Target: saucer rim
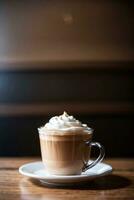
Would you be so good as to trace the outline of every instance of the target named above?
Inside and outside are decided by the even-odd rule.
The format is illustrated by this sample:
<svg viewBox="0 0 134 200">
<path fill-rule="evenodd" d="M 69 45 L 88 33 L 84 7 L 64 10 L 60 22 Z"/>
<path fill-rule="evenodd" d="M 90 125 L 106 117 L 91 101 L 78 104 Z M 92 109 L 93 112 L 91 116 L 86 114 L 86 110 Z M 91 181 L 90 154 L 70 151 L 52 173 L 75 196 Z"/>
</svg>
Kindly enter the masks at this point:
<svg viewBox="0 0 134 200">
<path fill-rule="evenodd" d="M 102 176 L 106 175 L 112 172 L 113 170 L 112 166 L 103 162 L 98 163 L 97 165 L 103 165 L 108 167 L 110 169 L 108 169 L 101 173 L 101 172 L 97 174 L 98 173 L 94 174 L 96 173 L 88 174 L 88 173 L 77 175 L 65 175 L 67 176 L 53 175 L 47 174 L 44 176 L 42 176 L 28 172 L 24 171 L 24 168 L 30 166 L 28 165 L 39 164 L 43 164 L 42 161 L 34 161 L 36 162 L 32 162 L 26 163 L 24 164 L 19 167 L 19 173 L 30 178 L 34 178 L 35 179 L 52 181 L 53 180 L 63 180 L 67 179 L 70 180 L 75 179 L 73 180 L 82 179 L 89 179 L 89 178 L 91 179 Z"/>
</svg>

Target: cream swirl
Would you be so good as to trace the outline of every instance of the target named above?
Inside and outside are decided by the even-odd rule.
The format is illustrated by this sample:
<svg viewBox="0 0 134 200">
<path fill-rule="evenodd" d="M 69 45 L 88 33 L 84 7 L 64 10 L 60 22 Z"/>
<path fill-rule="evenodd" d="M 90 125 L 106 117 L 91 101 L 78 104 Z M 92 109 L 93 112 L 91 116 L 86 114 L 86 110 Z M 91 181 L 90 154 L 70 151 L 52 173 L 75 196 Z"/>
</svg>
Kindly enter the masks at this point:
<svg viewBox="0 0 134 200">
<path fill-rule="evenodd" d="M 90 129 L 86 124 L 82 124 L 79 120 L 75 119 L 73 116 L 69 116 L 65 111 L 62 115 L 53 117 L 49 120 L 49 122 L 45 124 L 46 125 L 38 129 L 40 133 L 41 132 L 44 132 L 46 129 L 51 131 L 52 130 L 57 131 L 55 130 L 61 131 L 65 131 L 65 132 L 76 130 L 90 130 Z"/>
</svg>

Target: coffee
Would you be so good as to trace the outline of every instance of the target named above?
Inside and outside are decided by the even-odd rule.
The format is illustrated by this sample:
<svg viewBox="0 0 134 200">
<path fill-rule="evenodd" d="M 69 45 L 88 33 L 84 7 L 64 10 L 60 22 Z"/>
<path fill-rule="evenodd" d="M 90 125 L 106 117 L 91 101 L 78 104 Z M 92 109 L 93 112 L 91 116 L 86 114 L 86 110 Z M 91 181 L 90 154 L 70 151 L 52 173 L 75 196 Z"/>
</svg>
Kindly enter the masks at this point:
<svg viewBox="0 0 134 200">
<path fill-rule="evenodd" d="M 43 163 L 44 163 L 48 173 L 54 174 L 67 175 L 75 174 L 79 174 L 82 172 L 83 162 L 87 162 L 89 160 L 90 150 L 87 146 L 85 142 L 86 141 L 92 140 L 91 139 L 91 133 L 87 133 L 75 134 L 70 132 L 70 134 L 63 135 L 57 134 L 59 133 L 52 135 L 40 135 L 40 140 L 42 156 Z"/>
<path fill-rule="evenodd" d="M 103 159 L 104 155 L 104 151 L 102 147 L 99 143 L 95 143 L 91 142 L 92 136 L 92 129 L 87 126 L 86 124 L 82 124 L 79 120 L 76 120 L 73 116 L 69 116 L 68 114 L 64 112 L 63 115 L 53 117 L 44 126 L 38 129 L 39 133 L 41 150 L 42 160 L 45 166 L 45 170 L 50 174 L 59 175 L 72 175 L 81 174 L 82 172 L 83 171 L 88 169 L 95 165 Z M 91 146 L 97 146 L 100 150 L 100 154 L 98 158 L 89 165 L 88 162 L 90 158 L 90 154 Z"/>
</svg>

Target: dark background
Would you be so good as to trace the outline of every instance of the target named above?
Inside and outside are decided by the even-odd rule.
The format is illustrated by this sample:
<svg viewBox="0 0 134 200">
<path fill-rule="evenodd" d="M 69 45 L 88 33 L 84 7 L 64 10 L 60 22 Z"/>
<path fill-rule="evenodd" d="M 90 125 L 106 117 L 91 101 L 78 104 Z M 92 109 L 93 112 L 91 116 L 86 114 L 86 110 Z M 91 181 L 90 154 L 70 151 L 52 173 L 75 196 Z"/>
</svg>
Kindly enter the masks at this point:
<svg viewBox="0 0 134 200">
<path fill-rule="evenodd" d="M 134 31 L 133 27 L 134 21 L 133 6 L 131 3 L 123 1 L 62 1 L 58 0 L 54 1 L 48 1 L 4 1 L 4 3 L 0 3 L 0 156 L 35 156 L 40 155 L 38 134 L 37 128 L 46 123 L 51 116 L 62 114 L 64 110 L 71 114 L 94 129 L 94 141 L 100 142 L 105 146 L 106 152 L 106 157 L 133 157 L 134 153 L 133 147 L 134 121 L 134 44 Z"/>
</svg>

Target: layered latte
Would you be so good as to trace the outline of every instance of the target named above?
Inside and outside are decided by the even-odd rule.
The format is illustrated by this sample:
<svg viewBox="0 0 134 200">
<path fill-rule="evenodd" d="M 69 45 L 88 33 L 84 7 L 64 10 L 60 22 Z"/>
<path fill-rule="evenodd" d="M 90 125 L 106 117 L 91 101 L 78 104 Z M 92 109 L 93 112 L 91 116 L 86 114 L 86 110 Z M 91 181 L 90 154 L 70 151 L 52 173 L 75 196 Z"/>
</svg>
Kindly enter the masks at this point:
<svg viewBox="0 0 134 200">
<path fill-rule="evenodd" d="M 84 164 L 88 162 L 90 154 L 90 148 L 86 145 L 86 141 L 91 141 L 92 137 L 92 129 L 87 126 L 86 124 L 82 124 L 79 120 L 76 120 L 73 116 L 69 116 L 65 111 L 62 115 L 53 117 L 42 127 L 38 129 L 40 138 L 41 151 L 42 157 L 43 162 L 48 173 L 58 175 L 68 175 L 81 174 L 82 170 Z"/>
</svg>

